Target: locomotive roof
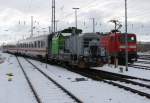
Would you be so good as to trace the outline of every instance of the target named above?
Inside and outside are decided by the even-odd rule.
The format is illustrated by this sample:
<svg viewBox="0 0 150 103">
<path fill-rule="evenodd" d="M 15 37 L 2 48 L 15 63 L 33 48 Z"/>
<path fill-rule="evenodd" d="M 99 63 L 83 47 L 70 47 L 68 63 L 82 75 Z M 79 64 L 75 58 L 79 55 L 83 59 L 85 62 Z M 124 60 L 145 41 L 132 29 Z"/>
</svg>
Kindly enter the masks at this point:
<svg viewBox="0 0 150 103">
<path fill-rule="evenodd" d="M 83 33 L 78 36 L 82 37 L 99 37 L 99 35 L 95 33 Z"/>
<path fill-rule="evenodd" d="M 110 33 L 103 33 L 102 37 L 103 36 L 112 35 L 125 35 L 126 33 L 122 33 L 118 32 L 114 33 L 108 32 Z M 127 33 L 129 35 L 135 35 L 137 34 L 131 33 Z"/>
<path fill-rule="evenodd" d="M 137 35 L 133 33 L 132 33 L 128 33 L 126 34 Z M 127 33 L 120 33 L 124 35 Z"/>
</svg>

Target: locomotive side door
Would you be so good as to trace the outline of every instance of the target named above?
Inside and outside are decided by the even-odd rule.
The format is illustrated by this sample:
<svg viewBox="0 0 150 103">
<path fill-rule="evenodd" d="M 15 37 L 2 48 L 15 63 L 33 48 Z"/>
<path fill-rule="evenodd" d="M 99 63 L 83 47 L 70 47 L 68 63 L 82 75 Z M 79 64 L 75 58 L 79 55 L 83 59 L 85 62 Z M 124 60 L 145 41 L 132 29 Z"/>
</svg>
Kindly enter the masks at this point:
<svg viewBox="0 0 150 103">
<path fill-rule="evenodd" d="M 109 50 L 111 55 L 114 56 L 115 54 L 116 48 L 115 41 L 115 37 L 113 36 L 111 36 L 109 41 L 110 41 L 108 45 L 109 45 Z"/>
</svg>

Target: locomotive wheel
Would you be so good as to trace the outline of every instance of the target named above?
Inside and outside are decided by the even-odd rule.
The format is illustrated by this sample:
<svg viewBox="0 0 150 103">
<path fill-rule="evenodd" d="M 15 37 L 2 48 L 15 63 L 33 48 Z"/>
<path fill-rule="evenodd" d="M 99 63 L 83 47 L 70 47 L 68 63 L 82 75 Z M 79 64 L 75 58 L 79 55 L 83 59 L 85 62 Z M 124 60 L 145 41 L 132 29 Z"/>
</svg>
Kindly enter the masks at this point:
<svg viewBox="0 0 150 103">
<path fill-rule="evenodd" d="M 78 66 L 79 68 L 84 69 L 88 66 L 86 65 L 85 61 L 81 60 L 80 62 L 79 60 Z"/>
<path fill-rule="evenodd" d="M 100 67 L 102 67 L 104 65 L 100 59 L 97 61 L 97 66 Z"/>
</svg>

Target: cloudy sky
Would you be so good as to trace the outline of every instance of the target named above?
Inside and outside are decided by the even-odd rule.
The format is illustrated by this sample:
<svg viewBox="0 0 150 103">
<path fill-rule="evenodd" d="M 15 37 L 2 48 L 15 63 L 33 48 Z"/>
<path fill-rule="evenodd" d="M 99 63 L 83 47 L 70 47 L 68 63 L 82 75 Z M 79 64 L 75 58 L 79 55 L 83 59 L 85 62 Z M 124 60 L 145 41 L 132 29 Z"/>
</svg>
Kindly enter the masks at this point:
<svg viewBox="0 0 150 103">
<path fill-rule="evenodd" d="M 30 26 L 31 16 L 34 16 L 34 24 L 35 28 L 34 31 L 34 35 L 40 35 L 45 34 L 48 32 L 48 28 L 51 24 L 51 4 L 52 0 L 0 0 L 0 44 L 8 42 L 14 42 L 20 39 L 22 39 L 30 36 Z M 118 20 L 124 25 L 124 0 L 56 0 L 56 18 L 59 22 L 58 23 L 57 29 L 60 30 L 68 27 L 69 26 L 74 26 L 74 12 L 73 7 L 77 7 L 81 9 L 78 10 L 78 28 L 82 28 L 84 32 L 92 32 L 92 22 L 91 18 L 95 18 L 96 24 L 95 22 L 97 32 L 106 32 L 110 31 L 113 27 L 113 24 L 112 24 L 108 21 L 112 19 L 116 19 Z M 128 31 L 137 34 L 138 41 L 150 41 L 150 5 L 150 0 L 128 0 Z M 123 33 L 124 31 L 124 26 L 123 26 L 121 30 Z"/>
</svg>

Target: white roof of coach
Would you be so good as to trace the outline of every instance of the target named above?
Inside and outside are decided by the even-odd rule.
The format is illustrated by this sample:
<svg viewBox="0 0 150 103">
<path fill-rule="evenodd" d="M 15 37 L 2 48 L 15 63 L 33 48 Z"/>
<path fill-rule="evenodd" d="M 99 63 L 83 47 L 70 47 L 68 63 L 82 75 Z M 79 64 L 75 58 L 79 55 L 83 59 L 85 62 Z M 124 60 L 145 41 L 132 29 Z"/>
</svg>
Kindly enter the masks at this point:
<svg viewBox="0 0 150 103">
<path fill-rule="evenodd" d="M 40 40 L 47 40 L 48 35 L 39 35 L 41 36 L 27 38 L 25 40 L 21 40 L 17 42 L 19 43 L 30 42 L 32 42 Z"/>
</svg>

